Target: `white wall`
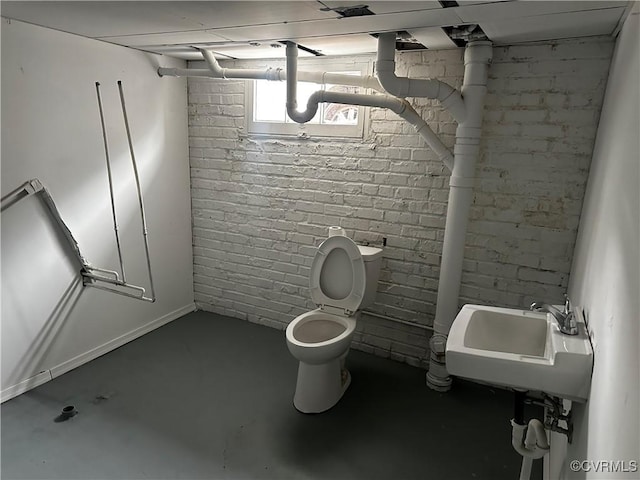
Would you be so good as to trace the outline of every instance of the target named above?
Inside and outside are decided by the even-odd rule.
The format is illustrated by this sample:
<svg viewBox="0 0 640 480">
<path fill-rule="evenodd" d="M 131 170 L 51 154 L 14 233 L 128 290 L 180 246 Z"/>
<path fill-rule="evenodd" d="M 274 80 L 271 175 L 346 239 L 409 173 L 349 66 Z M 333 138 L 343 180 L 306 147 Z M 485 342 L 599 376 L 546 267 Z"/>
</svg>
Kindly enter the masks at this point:
<svg viewBox="0 0 640 480">
<path fill-rule="evenodd" d="M 570 295 L 574 303 L 584 307 L 594 348 L 594 365 L 590 397 L 587 405 L 574 405 L 575 439 L 568 447 L 562 473 L 550 477 L 589 478 L 639 478 L 640 472 L 614 473 L 605 469 L 572 473 L 569 462 L 573 460 L 640 461 L 640 405 L 639 401 L 640 375 L 640 158 L 638 133 L 640 129 L 640 36 L 639 15 L 637 11 L 628 18 L 617 41 L 600 121 L 571 274 Z"/>
<path fill-rule="evenodd" d="M 139 213 L 116 83 L 122 79 L 145 200 L 154 281 L 158 300 L 152 304 L 81 286 L 77 265 L 37 197 L 28 198 L 2 212 L 2 398 L 9 398 L 31 384 L 49 379 L 193 309 L 192 260 L 187 132 L 186 81 L 180 80 L 167 81 L 156 74 L 158 64 L 183 67 L 185 63 L 19 22 L 2 20 L 2 196 L 29 179 L 39 178 L 54 198 L 62 216 L 80 244 L 83 255 L 94 265 L 114 269 L 118 267 L 110 208 L 104 149 L 94 82 L 101 82 L 114 176 L 118 214 L 128 281 L 148 287 Z"/>
<path fill-rule="evenodd" d="M 246 135 L 243 129 L 245 110 L 245 81 L 189 78 L 191 166 L 194 233 L 195 296 L 198 307 L 283 329 L 298 314 L 313 308 L 308 292 L 308 274 L 316 247 L 326 236 L 329 225 L 341 225 L 355 241 L 381 243 L 383 237 L 388 238 L 374 312 L 428 326 L 433 322 L 448 196 L 449 173 L 412 127 L 389 110 L 367 109 L 369 124 L 363 139 L 314 138 L 306 139 Z M 497 47 L 490 67 L 481 150 L 466 242 L 460 302 L 522 307 L 540 300 L 559 304 L 566 290 L 580 212 L 613 45 L 612 38 L 598 37 Z M 404 324 L 367 316 L 358 325 L 354 347 L 423 367 L 429 362 L 428 331 Z M 417 78 L 434 77 L 459 87 L 463 76 L 463 49 L 397 53 L 398 73 Z M 410 100 L 449 147 L 453 146 L 456 123 L 437 103 L 423 98 Z M 257 68 L 258 61 L 237 61 L 226 66 Z"/>
</svg>

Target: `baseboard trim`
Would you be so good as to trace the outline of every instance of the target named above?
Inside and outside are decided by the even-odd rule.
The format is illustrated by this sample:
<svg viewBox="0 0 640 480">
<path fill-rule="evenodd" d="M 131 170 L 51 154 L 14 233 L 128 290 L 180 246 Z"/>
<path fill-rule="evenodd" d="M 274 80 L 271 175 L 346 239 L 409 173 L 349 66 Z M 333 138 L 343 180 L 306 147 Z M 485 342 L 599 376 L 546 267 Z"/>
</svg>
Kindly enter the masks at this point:
<svg viewBox="0 0 640 480">
<path fill-rule="evenodd" d="M 79 355 L 19 383 L 2 390 L 0 397 L 0 403 L 4 402 L 27 391 L 51 380 L 107 353 L 188 313 L 195 311 L 196 307 L 195 303 L 191 303 L 159 318 Z"/>
<path fill-rule="evenodd" d="M 44 384 L 52 379 L 50 370 L 46 370 L 37 374 L 14 385 L 2 390 L 0 394 L 0 404 L 38 386 Z"/>
</svg>

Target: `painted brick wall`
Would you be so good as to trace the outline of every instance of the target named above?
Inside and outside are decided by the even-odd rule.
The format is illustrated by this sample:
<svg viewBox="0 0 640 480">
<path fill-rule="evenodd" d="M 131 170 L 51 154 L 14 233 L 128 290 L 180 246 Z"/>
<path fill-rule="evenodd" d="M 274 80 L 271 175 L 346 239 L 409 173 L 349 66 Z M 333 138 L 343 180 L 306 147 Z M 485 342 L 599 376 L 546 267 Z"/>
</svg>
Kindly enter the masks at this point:
<svg viewBox="0 0 640 480">
<path fill-rule="evenodd" d="M 245 129 L 245 82 L 190 78 L 189 83 L 189 123 L 194 249 L 194 288 L 199 308 L 283 329 L 298 315 L 314 307 L 308 296 L 308 273 L 314 253 L 330 225 L 341 225 L 356 242 L 378 245 L 387 238 L 376 303 L 370 311 L 399 321 L 365 315 L 359 323 L 353 347 L 420 366 L 428 365 L 428 329 L 434 318 L 450 174 L 409 125 L 388 110 L 368 109 L 369 123 L 362 140 L 246 136 Z M 495 48 L 489 79 L 481 154 L 468 234 L 460 302 L 522 307 L 535 300 L 561 302 L 568 277 L 591 154 L 613 46 L 607 37 Z M 398 53 L 398 74 L 419 78 L 433 77 L 461 87 L 463 50 Z M 449 147 L 453 147 L 456 125 L 450 115 L 429 99 L 411 100 Z M 255 63 L 247 61 L 226 64 L 236 68 L 255 67 Z"/>
</svg>

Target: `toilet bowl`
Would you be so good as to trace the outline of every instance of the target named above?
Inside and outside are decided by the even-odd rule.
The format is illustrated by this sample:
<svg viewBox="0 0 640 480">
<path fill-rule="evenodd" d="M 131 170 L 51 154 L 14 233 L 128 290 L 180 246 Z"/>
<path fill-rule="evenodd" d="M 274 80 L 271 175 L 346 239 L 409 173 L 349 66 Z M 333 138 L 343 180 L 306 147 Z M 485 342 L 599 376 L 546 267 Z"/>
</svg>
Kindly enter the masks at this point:
<svg viewBox="0 0 640 480">
<path fill-rule="evenodd" d="M 359 316 L 358 310 L 373 303 L 380 267 L 382 250 L 378 248 L 359 246 L 347 237 L 339 235 L 330 237 L 321 244 L 314 258 L 310 275 L 310 296 L 318 307 L 295 318 L 286 328 L 286 341 L 290 352 L 299 362 L 298 373 L 293 405 L 302 413 L 319 413 L 327 410 L 338 402 L 350 384 L 351 378 L 345 367 L 345 361 Z"/>
</svg>

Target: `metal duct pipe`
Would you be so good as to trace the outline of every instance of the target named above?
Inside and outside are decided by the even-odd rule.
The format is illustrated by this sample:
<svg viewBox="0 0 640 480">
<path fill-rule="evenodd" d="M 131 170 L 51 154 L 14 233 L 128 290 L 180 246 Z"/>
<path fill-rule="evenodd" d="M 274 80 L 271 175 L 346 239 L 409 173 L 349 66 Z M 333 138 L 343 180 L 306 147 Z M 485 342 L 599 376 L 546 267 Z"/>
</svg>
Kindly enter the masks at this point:
<svg viewBox="0 0 640 480">
<path fill-rule="evenodd" d="M 378 78 L 385 91 L 395 96 L 403 98 L 408 97 L 421 97 L 437 99 L 453 116 L 458 123 L 464 120 L 466 113 L 465 103 L 457 90 L 444 82 L 432 79 L 414 79 L 403 77 L 397 77 L 395 73 L 395 33 L 383 33 L 378 36 L 378 49 L 376 65 L 376 70 Z"/>
<path fill-rule="evenodd" d="M 492 58 L 492 47 L 490 41 L 468 43 L 464 56 L 465 70 L 462 92 L 466 106 L 466 115 L 464 121 L 457 126 L 453 168 L 450 180 L 450 188 L 444 237 L 434 328 L 434 335 L 430 338 L 431 358 L 430 371 L 427 375 L 427 384 L 433 389 L 441 391 L 449 390 L 452 382 L 450 376 L 439 374 L 445 364 L 445 354 L 446 338 L 458 311 L 458 302 L 461 280 L 465 241 L 470 207 L 472 200 L 476 161 L 479 155 L 479 151 L 484 100 L 487 88 L 488 66 Z"/>
</svg>

